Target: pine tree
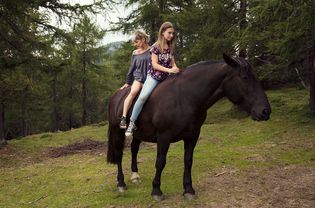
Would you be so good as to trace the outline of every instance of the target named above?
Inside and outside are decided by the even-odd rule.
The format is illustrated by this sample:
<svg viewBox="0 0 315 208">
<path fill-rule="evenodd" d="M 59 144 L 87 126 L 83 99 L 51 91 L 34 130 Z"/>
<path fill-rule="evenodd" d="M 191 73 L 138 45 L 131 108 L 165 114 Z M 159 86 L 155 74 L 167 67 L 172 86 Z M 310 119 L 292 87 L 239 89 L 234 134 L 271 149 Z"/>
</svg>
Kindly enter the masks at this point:
<svg viewBox="0 0 315 208">
<path fill-rule="evenodd" d="M 51 42 L 47 40 L 46 36 L 53 38 L 65 36 L 65 32 L 61 29 L 51 24 L 48 18 L 53 14 L 57 16 L 62 21 L 72 22 L 78 20 L 81 15 L 87 12 L 91 13 L 104 12 L 108 11 L 108 6 L 112 6 L 113 0 L 96 0 L 93 4 L 81 6 L 77 4 L 73 5 L 69 3 L 63 3 L 59 0 L 54 1 L 48 0 L 39 1 L 35 0 L 24 1 L 22 0 L 5 0 L 0 2 L 0 10 L 1 14 L 0 19 L 0 87 L 0 143 L 5 143 L 5 137 L 7 137 L 6 122 L 6 118 L 16 117 L 14 120 L 21 120 L 21 129 L 22 135 L 26 134 L 32 131 L 28 126 L 27 103 L 22 102 L 32 99 L 27 97 L 29 92 L 35 92 L 30 85 L 26 85 L 22 91 L 18 90 L 21 88 L 11 89 L 8 86 L 14 79 L 19 74 L 18 70 L 29 68 L 31 71 L 38 62 L 38 70 L 47 57 L 43 56 L 44 52 L 50 47 Z M 15 98 L 20 98 L 21 105 L 18 107 L 22 110 L 19 114 L 7 111 Z M 19 92 L 23 92 L 21 98 Z M 33 74 L 27 70 L 28 74 Z M 13 78 L 10 82 L 9 77 Z M 17 75 L 14 75 L 15 71 Z"/>
<path fill-rule="evenodd" d="M 81 87 L 82 109 L 82 114 L 81 121 L 82 125 L 87 125 L 88 113 L 87 105 L 88 103 L 88 82 L 90 70 L 94 70 L 92 69 L 98 66 L 95 63 L 99 57 L 98 58 L 99 51 L 97 47 L 98 42 L 102 39 L 104 35 L 104 31 L 98 29 L 96 25 L 92 23 L 90 19 L 85 15 L 80 22 L 74 26 L 73 34 L 72 34 L 75 40 L 75 51 L 78 65 L 81 69 Z"/>
</svg>

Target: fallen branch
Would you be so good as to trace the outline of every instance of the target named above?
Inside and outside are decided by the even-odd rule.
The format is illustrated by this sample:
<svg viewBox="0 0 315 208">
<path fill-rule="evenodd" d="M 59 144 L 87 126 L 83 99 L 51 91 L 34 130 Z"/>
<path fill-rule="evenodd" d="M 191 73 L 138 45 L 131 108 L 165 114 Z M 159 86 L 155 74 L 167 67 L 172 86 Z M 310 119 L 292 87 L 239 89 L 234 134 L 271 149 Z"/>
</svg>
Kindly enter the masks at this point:
<svg viewBox="0 0 315 208">
<path fill-rule="evenodd" d="M 297 67 L 295 67 L 295 70 L 300 81 L 302 85 L 305 89 L 308 89 L 304 81 L 301 76 Z"/>
<path fill-rule="evenodd" d="M 29 202 L 28 203 L 28 204 L 32 204 L 38 201 L 47 197 L 47 194 L 46 196 L 42 196 L 39 198 L 33 201 Z"/>
<path fill-rule="evenodd" d="M 214 176 L 217 177 L 218 177 L 227 173 L 227 171 L 225 171 L 220 173 L 219 173 Z"/>
</svg>

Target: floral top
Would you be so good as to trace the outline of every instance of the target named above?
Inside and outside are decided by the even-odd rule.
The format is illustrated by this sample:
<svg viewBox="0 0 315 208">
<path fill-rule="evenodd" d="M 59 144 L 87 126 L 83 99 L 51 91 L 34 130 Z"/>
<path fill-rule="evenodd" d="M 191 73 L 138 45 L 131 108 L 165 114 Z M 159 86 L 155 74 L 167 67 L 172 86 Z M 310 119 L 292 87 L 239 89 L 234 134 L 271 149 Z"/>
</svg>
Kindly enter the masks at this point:
<svg viewBox="0 0 315 208">
<path fill-rule="evenodd" d="M 172 68 L 171 61 L 171 55 L 172 57 L 173 53 L 171 53 L 170 49 L 164 49 L 162 54 L 156 44 L 155 44 L 151 47 L 150 52 L 156 54 L 158 57 L 158 64 L 164 67 L 168 68 Z M 165 80 L 168 77 L 169 73 L 160 71 L 153 68 L 153 66 L 151 62 L 148 72 L 148 73 L 150 76 L 156 80 L 161 81 Z"/>
</svg>

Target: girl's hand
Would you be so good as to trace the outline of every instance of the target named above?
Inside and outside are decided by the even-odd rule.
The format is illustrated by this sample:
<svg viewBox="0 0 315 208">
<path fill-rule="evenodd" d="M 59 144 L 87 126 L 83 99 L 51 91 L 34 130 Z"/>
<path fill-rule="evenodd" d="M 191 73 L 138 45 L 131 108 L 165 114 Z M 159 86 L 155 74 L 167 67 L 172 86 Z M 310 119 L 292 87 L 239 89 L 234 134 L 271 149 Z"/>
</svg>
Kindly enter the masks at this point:
<svg viewBox="0 0 315 208">
<path fill-rule="evenodd" d="M 173 66 L 169 71 L 169 73 L 174 73 L 175 74 L 181 72 L 181 68 L 180 70 L 177 66 Z"/>
<path fill-rule="evenodd" d="M 129 87 L 129 84 L 125 84 L 119 89 L 121 90 L 125 88 Z"/>
</svg>

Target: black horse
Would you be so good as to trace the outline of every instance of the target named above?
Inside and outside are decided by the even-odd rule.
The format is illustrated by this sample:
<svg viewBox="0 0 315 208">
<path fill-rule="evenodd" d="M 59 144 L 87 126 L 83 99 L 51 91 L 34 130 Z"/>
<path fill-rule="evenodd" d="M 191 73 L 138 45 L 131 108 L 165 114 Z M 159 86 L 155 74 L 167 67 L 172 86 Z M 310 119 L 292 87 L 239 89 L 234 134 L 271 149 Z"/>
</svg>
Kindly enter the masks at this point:
<svg viewBox="0 0 315 208">
<path fill-rule="evenodd" d="M 157 143 L 156 173 L 152 183 L 153 187 L 151 195 L 157 200 L 162 200 L 162 192 L 160 188 L 160 180 L 162 171 L 166 163 L 166 156 L 171 143 L 183 140 L 185 152 L 184 155 L 184 175 L 183 180 L 184 192 L 184 196 L 190 198 L 194 196 L 195 192 L 192 186 L 191 171 L 193 159 L 193 152 L 199 136 L 201 127 L 205 120 L 207 113 L 207 109 L 220 99 L 225 96 L 232 102 L 250 114 L 253 120 L 268 120 L 271 112 L 270 104 L 262 87 L 250 64 L 243 58 L 233 58 L 223 54 L 224 62 L 215 62 L 211 61 L 198 63 L 190 66 L 182 73 L 171 76 L 160 84 L 154 91 L 144 106 L 137 122 L 137 129 L 134 133 L 133 140 L 131 144 L 132 152 L 132 172 L 138 172 L 136 160 L 140 142 L 143 141 Z M 124 143 L 125 138 L 123 130 L 119 129 L 119 118 L 121 117 L 123 108 L 123 102 L 130 89 L 116 91 L 111 98 L 109 105 L 108 150 L 107 155 L 107 162 L 118 165 L 118 175 L 117 177 L 119 190 L 124 190 L 126 186 L 122 169 L 122 162 Z"/>
</svg>

